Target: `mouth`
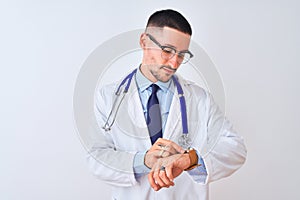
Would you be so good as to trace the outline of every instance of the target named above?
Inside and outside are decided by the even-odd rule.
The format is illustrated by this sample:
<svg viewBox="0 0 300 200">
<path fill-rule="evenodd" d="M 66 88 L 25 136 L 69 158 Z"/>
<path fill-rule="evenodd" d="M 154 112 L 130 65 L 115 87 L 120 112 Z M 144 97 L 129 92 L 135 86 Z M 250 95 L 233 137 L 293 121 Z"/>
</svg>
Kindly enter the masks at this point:
<svg viewBox="0 0 300 200">
<path fill-rule="evenodd" d="M 167 66 L 162 66 L 161 68 L 167 72 L 169 74 L 174 74 L 176 71 L 176 69 L 173 69 Z"/>
</svg>

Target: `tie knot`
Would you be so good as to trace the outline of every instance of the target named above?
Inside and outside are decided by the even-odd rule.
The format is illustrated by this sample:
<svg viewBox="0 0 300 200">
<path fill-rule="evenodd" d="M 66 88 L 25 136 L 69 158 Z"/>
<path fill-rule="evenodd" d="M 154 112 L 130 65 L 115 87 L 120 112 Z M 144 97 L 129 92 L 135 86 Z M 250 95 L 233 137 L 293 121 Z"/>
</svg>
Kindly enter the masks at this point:
<svg viewBox="0 0 300 200">
<path fill-rule="evenodd" d="M 159 87 L 158 85 L 154 84 L 151 85 L 152 89 L 152 94 L 156 93 L 158 91 Z"/>
</svg>

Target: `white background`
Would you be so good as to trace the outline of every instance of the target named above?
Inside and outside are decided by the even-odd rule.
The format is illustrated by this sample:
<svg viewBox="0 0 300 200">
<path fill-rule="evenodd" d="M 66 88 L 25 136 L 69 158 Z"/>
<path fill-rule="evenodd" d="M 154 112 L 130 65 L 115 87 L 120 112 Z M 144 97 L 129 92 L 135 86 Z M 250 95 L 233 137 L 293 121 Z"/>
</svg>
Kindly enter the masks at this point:
<svg viewBox="0 0 300 200">
<path fill-rule="evenodd" d="M 1 135 L 0 146 L 0 200 L 64 200 L 68 199 L 77 200 L 87 199 L 92 200 L 109 199 L 109 188 L 91 175 L 85 163 L 85 151 L 76 132 L 72 107 L 74 85 L 81 66 L 92 51 L 103 42 L 120 33 L 144 27 L 147 19 L 153 11 L 163 8 L 174 8 L 182 12 L 190 21 L 194 31 L 193 40 L 203 47 L 216 65 L 222 77 L 226 93 L 226 115 L 234 124 L 237 131 L 244 137 L 248 150 L 248 157 L 245 165 L 236 173 L 230 177 L 211 184 L 211 200 L 251 200 L 255 199 L 266 200 L 299 199 L 298 188 L 300 184 L 299 177 L 299 143 L 300 125 L 299 120 L 300 82 L 298 77 L 300 73 L 299 59 L 300 45 L 300 2 L 290 0 L 272 1 L 260 0 L 244 1 L 222 0 L 204 1 L 166 1 L 98 1 L 69 1 L 65 0 L 55 1 L 0 1 L 0 100 Z"/>
</svg>

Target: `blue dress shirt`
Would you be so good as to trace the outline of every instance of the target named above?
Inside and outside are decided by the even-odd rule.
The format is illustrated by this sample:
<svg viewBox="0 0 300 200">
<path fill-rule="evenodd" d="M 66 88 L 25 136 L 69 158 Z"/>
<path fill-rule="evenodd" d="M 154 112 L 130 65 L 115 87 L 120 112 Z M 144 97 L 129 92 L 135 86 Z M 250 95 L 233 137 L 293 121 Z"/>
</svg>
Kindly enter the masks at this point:
<svg viewBox="0 0 300 200">
<path fill-rule="evenodd" d="M 161 82 L 159 81 L 155 83 L 161 88 L 157 92 L 158 99 L 162 117 L 162 133 L 164 133 L 166 123 L 175 89 L 176 89 L 172 79 L 167 82 Z M 136 84 L 138 88 L 139 95 L 144 113 L 145 119 L 147 115 L 147 103 L 152 91 L 151 87 L 148 87 L 153 83 L 145 77 L 138 68 L 135 78 Z M 150 172 L 149 168 L 145 166 L 144 162 L 144 158 L 147 151 L 141 152 L 136 153 L 134 160 L 134 171 L 136 178 L 137 178 Z M 192 175 L 193 179 L 198 182 L 205 182 L 207 174 L 204 161 L 197 151 L 198 159 L 198 163 L 200 166 L 187 172 Z"/>
</svg>

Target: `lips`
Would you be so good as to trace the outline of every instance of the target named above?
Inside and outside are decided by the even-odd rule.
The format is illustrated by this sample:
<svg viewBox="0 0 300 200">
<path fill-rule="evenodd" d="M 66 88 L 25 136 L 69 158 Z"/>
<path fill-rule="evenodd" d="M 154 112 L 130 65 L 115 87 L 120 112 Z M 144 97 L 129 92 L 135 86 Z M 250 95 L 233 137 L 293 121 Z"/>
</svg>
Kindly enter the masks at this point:
<svg viewBox="0 0 300 200">
<path fill-rule="evenodd" d="M 162 66 L 162 67 L 167 73 L 171 74 L 176 72 L 176 70 L 166 66 Z"/>
</svg>

